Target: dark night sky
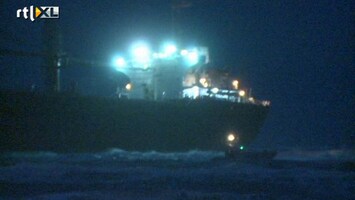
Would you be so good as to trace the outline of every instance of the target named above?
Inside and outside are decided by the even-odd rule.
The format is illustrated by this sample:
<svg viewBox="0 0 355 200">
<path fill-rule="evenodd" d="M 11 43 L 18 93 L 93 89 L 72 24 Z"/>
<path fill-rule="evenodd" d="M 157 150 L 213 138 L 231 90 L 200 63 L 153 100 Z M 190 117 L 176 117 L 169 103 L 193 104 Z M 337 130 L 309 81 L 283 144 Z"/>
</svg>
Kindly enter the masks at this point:
<svg viewBox="0 0 355 200">
<path fill-rule="evenodd" d="M 234 73 L 240 78 L 245 87 L 251 87 L 255 96 L 261 99 L 269 99 L 272 103 L 272 110 L 256 143 L 263 147 L 277 147 L 336 148 L 354 144 L 354 66 L 353 53 L 354 25 L 354 3 L 350 0 L 301 0 L 297 1 L 275 0 L 271 1 L 255 0 L 191 0 L 191 6 L 180 10 L 175 16 L 175 25 L 181 44 L 209 46 L 213 64 L 219 67 L 227 66 L 233 68 Z M 138 39 L 147 41 L 154 46 L 171 38 L 171 1 L 165 0 L 142 1 L 126 0 L 68 1 L 30 1 L 0 1 L 1 11 L 1 32 L 0 47 L 34 51 L 41 48 L 41 30 L 43 22 L 32 22 L 16 18 L 16 9 L 32 5 L 60 5 L 60 24 L 63 37 L 63 49 L 70 54 L 89 59 L 109 59 L 118 52 L 128 52 L 129 45 Z M 40 61 L 34 58 L 28 59 L 3 57 L 0 61 L 1 88 L 25 88 L 33 82 L 40 82 L 39 67 Z M 64 72 L 72 78 L 82 78 L 86 73 L 75 67 Z"/>
</svg>

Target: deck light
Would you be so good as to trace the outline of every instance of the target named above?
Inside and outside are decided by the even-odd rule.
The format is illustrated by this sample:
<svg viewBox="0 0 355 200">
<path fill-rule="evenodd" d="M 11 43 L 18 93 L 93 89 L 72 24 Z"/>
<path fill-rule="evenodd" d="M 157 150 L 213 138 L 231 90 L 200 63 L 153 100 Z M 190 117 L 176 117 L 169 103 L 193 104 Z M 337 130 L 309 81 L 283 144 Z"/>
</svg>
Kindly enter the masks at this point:
<svg viewBox="0 0 355 200">
<path fill-rule="evenodd" d="M 239 81 L 237 80 L 233 80 L 232 84 L 236 90 L 237 88 L 238 90 Z"/>
<path fill-rule="evenodd" d="M 218 88 L 214 88 L 210 91 L 213 91 L 211 92 L 215 94 L 218 93 L 219 89 Z"/>
<path fill-rule="evenodd" d="M 129 84 L 126 84 L 125 88 L 127 89 L 125 90 L 129 90 L 128 91 L 132 89 L 132 84 L 128 83 Z"/>
</svg>

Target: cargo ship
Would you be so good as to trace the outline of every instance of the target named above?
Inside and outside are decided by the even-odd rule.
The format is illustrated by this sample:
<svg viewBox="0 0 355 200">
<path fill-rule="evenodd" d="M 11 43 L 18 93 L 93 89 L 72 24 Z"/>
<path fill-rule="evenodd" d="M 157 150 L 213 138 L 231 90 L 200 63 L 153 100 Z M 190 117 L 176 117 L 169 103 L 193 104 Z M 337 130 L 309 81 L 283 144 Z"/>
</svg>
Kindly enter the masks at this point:
<svg viewBox="0 0 355 200">
<path fill-rule="evenodd" d="M 0 131 L 1 136 L 0 145 L 1 151 L 45 151 L 68 152 L 97 151 L 113 148 L 142 151 L 154 150 L 159 151 L 186 151 L 195 149 L 204 150 L 224 150 L 232 145 L 244 149 L 254 140 L 260 130 L 267 115 L 270 105 L 269 101 L 259 101 L 250 96 L 243 90 L 238 89 L 238 81 L 222 75 L 214 82 L 212 73 L 202 69 L 206 68 L 206 62 L 198 67 L 189 69 L 185 77 L 180 77 L 179 67 L 163 64 L 154 69 L 131 70 L 136 79 L 132 79 L 122 88 L 118 88 L 116 98 L 110 98 L 83 96 L 73 93 L 48 93 L 4 91 L 0 93 L 1 126 Z M 223 88 L 227 83 L 231 83 L 229 87 Z"/>
<path fill-rule="evenodd" d="M 245 148 L 254 140 L 260 130 L 270 107 L 249 103 L 240 103 L 210 99 L 182 99 L 159 101 L 135 100 L 131 99 L 117 100 L 93 97 L 82 97 L 74 95 L 21 93 L 17 92 L 0 92 L 1 125 L 0 132 L 1 136 L 0 147 L 1 151 L 44 151 L 67 152 L 87 152 L 98 151 L 113 148 L 119 148 L 127 150 L 145 151 L 152 150 L 165 152 L 169 151 L 208 150 L 225 150 L 230 144 L 239 148 Z"/>
<path fill-rule="evenodd" d="M 230 149 L 238 149 L 242 150 L 248 147 L 257 136 L 262 126 L 270 108 L 270 102 L 257 100 L 251 96 L 250 90 L 242 89 L 238 80 L 229 73 L 212 66 L 209 60 L 208 47 L 198 47 L 179 49 L 172 44 L 165 45 L 162 51 L 153 53 L 142 44 L 135 45 L 130 60 L 119 57 L 115 58 L 113 64 L 104 65 L 114 67 L 127 78 L 124 84 L 118 84 L 114 97 L 103 97 L 83 95 L 77 93 L 74 86 L 71 91 L 60 91 L 60 71 L 72 61 L 83 65 L 100 66 L 98 62 L 86 62 L 68 56 L 60 51 L 55 35 L 51 34 L 47 38 L 45 53 L 29 55 L 45 57 L 48 92 L 26 91 L 0 91 L 0 151 L 43 151 L 66 152 L 95 152 L 115 148 L 133 151 L 144 151 L 177 152 L 192 150 L 209 150 L 224 151 Z M 28 56 L 28 53 L 1 50 L 1 56 Z"/>
</svg>

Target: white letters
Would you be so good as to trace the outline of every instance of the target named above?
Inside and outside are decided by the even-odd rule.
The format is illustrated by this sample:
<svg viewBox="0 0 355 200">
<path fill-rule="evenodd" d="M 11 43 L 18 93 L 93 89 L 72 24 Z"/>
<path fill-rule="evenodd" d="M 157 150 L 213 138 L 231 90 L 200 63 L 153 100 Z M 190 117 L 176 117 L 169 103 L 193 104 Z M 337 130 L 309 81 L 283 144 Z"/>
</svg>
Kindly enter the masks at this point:
<svg viewBox="0 0 355 200">
<path fill-rule="evenodd" d="M 35 6 L 31 5 L 33 6 L 25 7 L 22 9 L 18 9 L 16 13 L 16 17 L 19 18 L 23 17 L 25 19 L 31 19 L 29 20 L 34 21 L 38 18 L 49 19 L 59 18 L 59 7 L 57 6 Z"/>
<path fill-rule="evenodd" d="M 17 11 L 16 17 L 17 15 L 17 18 L 20 18 L 21 17 L 21 13 L 22 11 L 23 10 L 19 9 Z"/>
<path fill-rule="evenodd" d="M 26 8 L 25 6 L 23 9 L 23 15 L 25 19 L 28 19 L 28 14 L 27 16 L 28 10 L 27 6 Z"/>
</svg>

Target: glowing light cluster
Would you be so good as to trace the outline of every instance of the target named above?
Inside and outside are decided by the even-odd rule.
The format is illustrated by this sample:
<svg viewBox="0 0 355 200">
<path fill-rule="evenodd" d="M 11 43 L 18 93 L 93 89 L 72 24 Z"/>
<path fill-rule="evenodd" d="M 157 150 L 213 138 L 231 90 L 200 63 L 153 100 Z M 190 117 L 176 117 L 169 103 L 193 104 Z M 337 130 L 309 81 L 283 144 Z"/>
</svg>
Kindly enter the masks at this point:
<svg viewBox="0 0 355 200">
<path fill-rule="evenodd" d="M 154 61 L 165 59 L 170 60 L 174 59 L 181 58 L 182 64 L 189 67 L 199 63 L 200 53 L 198 48 L 184 49 L 180 49 L 172 42 L 166 43 L 162 45 L 159 52 L 153 52 L 150 48 L 148 44 L 144 42 L 139 42 L 132 45 L 131 52 L 131 56 L 128 60 L 122 57 L 115 57 L 113 61 L 113 66 L 118 70 L 124 69 L 128 67 L 141 68 L 146 69 L 154 65 Z M 208 87 L 208 83 L 206 82 L 202 84 L 204 87 Z"/>
</svg>

